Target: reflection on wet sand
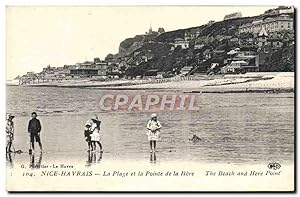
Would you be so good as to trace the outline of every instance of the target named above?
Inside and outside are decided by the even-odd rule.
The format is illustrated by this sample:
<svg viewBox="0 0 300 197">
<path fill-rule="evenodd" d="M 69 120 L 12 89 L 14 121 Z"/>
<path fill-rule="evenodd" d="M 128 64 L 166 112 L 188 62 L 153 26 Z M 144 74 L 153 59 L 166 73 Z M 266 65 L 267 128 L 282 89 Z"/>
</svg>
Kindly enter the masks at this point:
<svg viewBox="0 0 300 197">
<path fill-rule="evenodd" d="M 150 153 L 150 163 L 156 163 L 156 158 L 157 160 L 156 156 L 156 153 L 154 152 L 152 153 Z"/>
<path fill-rule="evenodd" d="M 95 163 L 99 163 L 101 161 L 103 153 L 102 152 L 98 152 L 88 151 L 88 159 L 86 163 L 86 166 L 90 166 Z"/>
<path fill-rule="evenodd" d="M 39 153 L 38 157 L 36 158 L 34 153 L 29 155 L 30 161 L 29 167 L 33 169 L 38 168 L 36 169 L 40 168 L 42 160 L 42 153 Z"/>
</svg>

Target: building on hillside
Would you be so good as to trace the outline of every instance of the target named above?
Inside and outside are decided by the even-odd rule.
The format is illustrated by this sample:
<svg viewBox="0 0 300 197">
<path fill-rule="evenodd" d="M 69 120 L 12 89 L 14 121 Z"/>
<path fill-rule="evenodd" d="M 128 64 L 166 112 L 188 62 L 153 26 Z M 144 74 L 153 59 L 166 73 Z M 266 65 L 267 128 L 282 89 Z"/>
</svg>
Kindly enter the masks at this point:
<svg viewBox="0 0 300 197">
<path fill-rule="evenodd" d="M 268 10 L 264 12 L 264 15 L 268 15 L 266 16 L 273 15 L 286 14 L 290 14 L 294 13 L 294 7 L 292 6 L 280 6 L 277 8 Z"/>
<path fill-rule="evenodd" d="M 263 47 L 267 42 L 267 40 L 269 36 L 269 35 L 263 26 L 262 28 L 258 34 L 257 39 L 257 44 L 259 47 Z"/>
<path fill-rule="evenodd" d="M 198 28 L 192 28 L 194 29 L 187 30 L 185 33 L 184 40 L 188 41 L 192 40 L 196 38 L 200 35 L 200 29 Z"/>
<path fill-rule="evenodd" d="M 215 23 L 215 21 L 214 20 L 210 20 L 207 24 L 209 26 Z"/>
<path fill-rule="evenodd" d="M 165 33 L 165 31 L 163 27 L 159 27 L 158 30 L 159 35 L 160 34 Z"/>
<path fill-rule="evenodd" d="M 144 62 L 148 62 L 150 60 L 154 57 L 154 54 L 148 53 L 144 54 L 146 55 L 141 56 L 141 58 Z"/>
<path fill-rule="evenodd" d="M 253 21 L 252 23 L 248 23 L 240 26 L 239 29 L 239 33 L 249 33 L 258 34 L 262 28 L 266 28 L 265 29 L 268 33 L 272 32 L 289 31 L 294 30 L 293 23 L 294 23 L 293 18 L 292 18 L 287 15 L 279 15 L 281 16 L 273 17 L 269 17 L 263 20 L 262 19 Z"/>
<path fill-rule="evenodd" d="M 220 42 L 224 40 L 228 40 L 232 38 L 232 36 L 220 35 L 216 35 L 215 38 L 216 40 L 220 41 Z"/>
<path fill-rule="evenodd" d="M 230 39 L 229 38 L 229 43 L 232 45 L 238 45 L 239 43 L 239 38 L 235 37 L 234 37 Z"/>
<path fill-rule="evenodd" d="M 43 68 L 43 71 L 38 74 L 40 74 L 39 76 L 47 80 L 48 79 L 61 79 L 66 78 L 67 74 L 68 76 L 69 70 L 67 70 L 63 67 L 51 67 L 49 64 L 47 67 Z"/>
<path fill-rule="evenodd" d="M 207 60 L 211 58 L 212 56 L 212 50 L 211 49 L 207 49 L 203 52 L 203 56 L 205 60 Z"/>
<path fill-rule="evenodd" d="M 224 20 L 228 20 L 232 19 L 241 18 L 242 17 L 242 13 L 240 12 L 236 12 L 234 13 L 228 14 L 224 16 Z"/>
<path fill-rule="evenodd" d="M 94 58 L 94 62 L 88 61 L 86 61 L 82 63 L 77 63 L 74 67 L 70 68 L 70 76 L 72 77 L 79 78 L 83 78 L 98 77 L 102 76 L 102 77 L 106 75 L 107 67 L 107 62 L 99 59 L 100 58 Z"/>
<path fill-rule="evenodd" d="M 27 72 L 26 75 L 26 77 L 31 78 L 35 78 L 36 77 L 36 73 L 32 72 Z"/>
<path fill-rule="evenodd" d="M 220 69 L 221 74 L 237 74 L 245 72 L 243 68 L 243 65 L 247 65 L 247 62 L 243 61 L 234 61 L 230 63 L 231 64 L 226 65 Z"/>
<path fill-rule="evenodd" d="M 200 42 L 195 42 L 194 47 L 194 49 L 201 49 L 206 45 L 204 43 Z"/>
<path fill-rule="evenodd" d="M 292 6 L 280 6 L 278 9 L 279 14 L 290 14 L 294 13 L 294 7 Z"/>
<path fill-rule="evenodd" d="M 270 46 L 272 50 L 272 51 L 279 50 L 281 47 L 282 49 L 283 43 L 283 38 L 282 40 L 281 36 L 275 34 L 273 35 L 272 35 L 267 39 L 268 43 L 266 44 L 270 45 Z"/>
<path fill-rule="evenodd" d="M 164 33 L 165 33 L 165 29 L 163 27 L 159 27 L 158 30 L 159 31 L 153 31 L 151 24 L 147 33 L 146 31 L 145 34 L 147 36 L 153 35 L 156 36 L 161 34 Z"/>
<path fill-rule="evenodd" d="M 148 31 L 149 32 L 144 33 L 147 35 L 151 35 L 153 32 L 151 24 Z"/>
<path fill-rule="evenodd" d="M 119 58 L 118 55 L 109 54 L 105 57 L 105 61 L 106 61 L 108 65 L 115 64 L 119 62 Z"/>
<path fill-rule="evenodd" d="M 284 46 L 289 46 L 293 44 L 294 44 L 294 34 L 292 33 L 286 32 L 283 34 L 278 33 L 268 34 L 264 28 L 262 28 L 258 35 L 256 39 L 257 46 L 259 47 L 258 49 L 260 52 L 267 53 L 278 50 Z"/>
<path fill-rule="evenodd" d="M 286 32 L 285 32 L 282 37 L 282 41 L 285 46 L 289 46 L 295 44 L 295 42 L 294 33 Z"/>
<path fill-rule="evenodd" d="M 181 70 L 180 74 L 181 73 L 180 75 L 185 76 L 194 68 L 191 66 L 184 66 Z"/>
<path fill-rule="evenodd" d="M 176 38 L 174 44 L 174 46 L 175 48 L 179 46 L 183 49 L 185 49 L 189 48 L 189 41 L 187 41 L 181 38 Z"/>
<path fill-rule="evenodd" d="M 249 49 L 247 50 L 243 49 L 237 48 L 227 53 L 228 57 L 228 58 L 224 60 L 224 64 L 231 65 L 232 61 L 234 63 L 240 63 L 240 64 L 245 72 L 255 72 L 259 71 L 259 57 L 256 51 L 252 51 Z"/>
<path fill-rule="evenodd" d="M 156 77 L 159 70 L 157 69 L 150 69 L 146 71 L 145 74 L 146 77 L 150 77 L 155 78 Z"/>
<path fill-rule="evenodd" d="M 41 72 L 50 72 L 54 71 L 55 67 L 51 67 L 49 64 L 47 67 L 43 68 L 43 71 Z"/>
</svg>

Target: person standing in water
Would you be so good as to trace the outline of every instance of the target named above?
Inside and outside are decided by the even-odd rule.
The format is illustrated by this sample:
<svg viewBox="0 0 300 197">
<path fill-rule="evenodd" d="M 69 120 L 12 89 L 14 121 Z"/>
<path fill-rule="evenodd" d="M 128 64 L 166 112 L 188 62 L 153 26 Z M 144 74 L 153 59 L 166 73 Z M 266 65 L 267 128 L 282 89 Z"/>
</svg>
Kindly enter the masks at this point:
<svg viewBox="0 0 300 197">
<path fill-rule="evenodd" d="M 151 118 L 148 122 L 147 127 L 148 131 L 147 133 L 148 137 L 148 141 L 150 141 L 150 153 L 155 152 L 156 150 L 156 143 L 159 139 L 160 137 L 160 133 L 161 125 L 159 121 L 157 119 L 157 114 L 153 113 L 151 116 Z"/>
<path fill-rule="evenodd" d="M 100 152 L 104 152 L 102 150 L 102 145 L 100 141 L 101 140 L 100 135 L 100 126 L 101 122 L 96 115 L 91 118 L 91 119 L 93 123 L 91 129 L 92 135 L 91 133 L 92 149 L 94 151 L 96 151 L 96 142 L 99 146 L 100 150 Z"/>
<path fill-rule="evenodd" d="M 40 137 L 41 128 L 41 124 L 39 119 L 37 119 L 37 114 L 36 112 L 32 112 L 32 118 L 29 122 L 28 127 L 28 131 L 30 138 L 31 146 L 34 152 L 34 139 L 37 143 L 38 142 L 41 152 L 42 152 L 42 145 Z"/>
<path fill-rule="evenodd" d="M 10 114 L 7 114 L 6 127 L 6 153 L 10 153 L 12 152 L 11 148 L 14 138 L 14 125 L 13 118 L 15 117 Z"/>
<path fill-rule="evenodd" d="M 88 147 L 88 151 L 93 151 L 93 148 L 91 140 L 91 130 L 90 130 L 92 125 L 90 121 L 87 121 L 85 125 L 84 133 L 85 139 L 87 143 Z"/>
</svg>

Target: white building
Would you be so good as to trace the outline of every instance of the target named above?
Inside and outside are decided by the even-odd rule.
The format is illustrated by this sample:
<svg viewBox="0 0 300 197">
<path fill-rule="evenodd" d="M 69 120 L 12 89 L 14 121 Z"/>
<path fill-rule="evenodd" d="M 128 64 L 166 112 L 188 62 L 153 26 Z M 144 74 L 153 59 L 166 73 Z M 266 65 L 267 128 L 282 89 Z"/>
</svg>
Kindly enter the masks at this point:
<svg viewBox="0 0 300 197">
<path fill-rule="evenodd" d="M 237 12 L 233 13 L 230 13 L 232 14 L 225 15 L 224 20 L 234 19 L 239 18 L 243 17 L 242 16 L 241 12 Z"/>
<path fill-rule="evenodd" d="M 294 13 L 294 7 L 292 6 L 288 6 L 290 7 L 285 7 L 281 8 L 277 11 L 279 11 L 279 14 L 289 14 Z"/>
<path fill-rule="evenodd" d="M 189 41 L 187 41 L 181 38 L 176 38 L 175 40 L 174 47 L 177 48 L 175 47 L 179 46 L 183 49 L 189 48 Z"/>
<path fill-rule="evenodd" d="M 268 33 L 273 32 L 278 32 L 286 30 L 294 30 L 293 25 L 293 18 L 292 18 L 287 15 L 281 15 L 277 17 L 267 18 L 263 20 L 257 20 L 250 23 L 245 24 L 239 27 L 239 33 L 248 33 L 258 34 L 263 27 L 265 28 Z"/>
</svg>

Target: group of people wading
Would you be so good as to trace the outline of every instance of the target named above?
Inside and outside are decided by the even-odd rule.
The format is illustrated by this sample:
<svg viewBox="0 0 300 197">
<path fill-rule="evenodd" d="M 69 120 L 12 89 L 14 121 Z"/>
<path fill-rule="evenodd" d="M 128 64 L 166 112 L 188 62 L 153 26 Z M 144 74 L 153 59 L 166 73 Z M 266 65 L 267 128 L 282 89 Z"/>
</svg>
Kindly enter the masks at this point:
<svg viewBox="0 0 300 197">
<path fill-rule="evenodd" d="M 104 152 L 102 150 L 102 145 L 100 141 L 101 141 L 100 132 L 100 128 L 101 122 L 96 115 L 91 118 L 91 121 L 89 120 L 86 122 L 84 132 L 85 139 L 88 145 L 88 151 L 96 151 L 96 144 L 98 144 L 100 149 L 100 152 Z"/>
<path fill-rule="evenodd" d="M 35 151 L 35 147 L 34 142 L 36 141 L 39 145 L 41 153 L 43 151 L 42 146 L 40 134 L 41 132 L 41 125 L 40 121 L 37 117 L 37 113 L 36 112 L 32 112 L 31 115 L 31 119 L 29 120 L 28 127 L 27 131 L 30 139 L 30 146 L 29 153 L 31 153 Z M 14 128 L 14 124 L 13 120 L 15 116 L 11 115 L 12 114 L 7 114 L 6 121 L 6 153 L 16 152 L 15 151 L 15 149 L 13 152 L 11 148 L 13 147 L 14 133 L 15 129 Z"/>
<path fill-rule="evenodd" d="M 101 122 L 96 115 L 89 120 L 85 123 L 84 136 L 88 146 L 88 151 L 92 151 L 92 152 L 96 151 L 97 144 L 99 146 L 100 152 L 103 152 L 102 147 L 101 141 L 100 130 Z M 40 121 L 37 117 L 37 112 L 32 112 L 30 121 L 29 119 L 27 132 L 28 132 L 30 140 L 30 150 L 35 151 L 35 146 L 34 142 L 37 142 L 39 145 L 41 153 L 43 151 L 42 147 L 41 138 L 40 134 L 42 129 Z M 161 125 L 157 118 L 157 114 L 153 113 L 150 119 L 147 124 L 147 131 L 146 133 L 148 137 L 148 141 L 150 142 L 150 153 L 156 152 L 156 143 L 160 138 L 160 133 Z M 7 114 L 6 121 L 6 152 L 8 153 L 15 152 L 11 148 L 13 147 L 14 133 L 15 129 L 14 128 L 14 124 L 13 120 L 15 116 L 11 115 L 12 114 Z M 31 151 L 28 152 L 31 153 Z"/>
<path fill-rule="evenodd" d="M 92 152 L 96 151 L 96 144 L 98 144 L 100 149 L 100 152 L 103 152 L 102 148 L 100 132 L 100 128 L 101 122 L 96 115 L 91 118 L 91 121 L 89 120 L 86 122 L 84 130 L 84 136 L 88 146 L 88 151 L 92 151 Z M 148 137 L 148 141 L 150 141 L 150 151 L 151 153 L 156 152 L 156 143 L 160 138 L 160 133 L 161 125 L 159 121 L 157 119 L 157 114 L 153 113 L 150 120 L 148 121 L 147 126 L 147 131 L 146 133 Z"/>
</svg>

